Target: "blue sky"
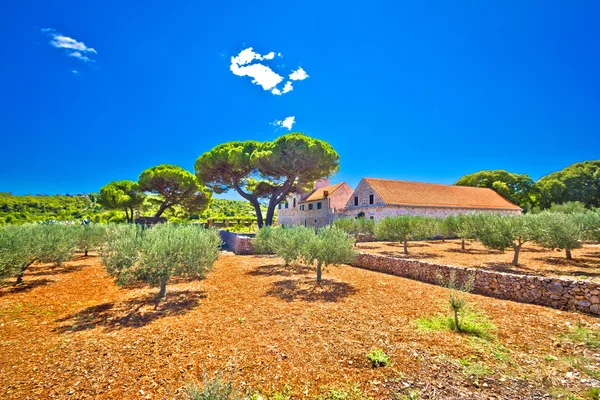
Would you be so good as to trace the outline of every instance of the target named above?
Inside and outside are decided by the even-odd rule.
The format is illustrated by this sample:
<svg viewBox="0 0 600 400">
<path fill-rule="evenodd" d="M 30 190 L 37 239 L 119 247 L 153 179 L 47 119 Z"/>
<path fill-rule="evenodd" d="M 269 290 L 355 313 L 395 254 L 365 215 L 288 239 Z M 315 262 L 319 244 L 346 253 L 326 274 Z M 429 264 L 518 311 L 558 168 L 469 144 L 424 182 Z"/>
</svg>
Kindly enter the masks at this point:
<svg viewBox="0 0 600 400">
<path fill-rule="evenodd" d="M 247 139 L 270 140 L 289 130 L 272 122 L 294 116 L 293 129 L 330 142 L 341 156 L 341 172 L 332 180 L 356 185 L 363 176 L 452 183 L 462 175 L 484 169 L 502 169 L 530 174 L 534 179 L 577 161 L 600 158 L 598 142 L 600 127 L 600 4 L 593 1 L 413 1 L 367 2 L 337 1 L 271 2 L 33 1 L 19 0 L 0 3 L 0 131 L 3 145 L 0 160 L 0 190 L 17 194 L 94 192 L 113 179 L 135 179 L 144 168 L 163 163 L 177 164 L 192 171 L 196 157 L 221 142 Z M 294 90 L 278 95 L 231 71 L 232 59 L 249 46 L 259 55 L 274 59 L 256 59 L 240 67 L 261 63 L 282 78 L 279 91 L 290 81 Z M 304 80 L 290 80 L 289 75 L 300 68 L 309 76 Z"/>
</svg>

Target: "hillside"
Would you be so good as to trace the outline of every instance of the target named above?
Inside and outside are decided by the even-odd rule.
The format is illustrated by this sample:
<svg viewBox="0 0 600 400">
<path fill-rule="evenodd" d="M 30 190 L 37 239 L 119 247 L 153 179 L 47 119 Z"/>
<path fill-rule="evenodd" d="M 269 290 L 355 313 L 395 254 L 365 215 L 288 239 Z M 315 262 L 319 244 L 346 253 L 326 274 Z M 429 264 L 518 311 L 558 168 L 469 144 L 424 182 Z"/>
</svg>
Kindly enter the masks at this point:
<svg viewBox="0 0 600 400">
<path fill-rule="evenodd" d="M 124 220 L 124 213 L 119 211 L 110 211 L 97 204 L 95 195 L 37 195 L 15 196 L 9 193 L 0 193 L 0 224 L 34 222 L 56 220 L 60 221 L 89 219 L 95 222 L 120 222 Z M 199 220 L 204 221 L 210 218 L 218 220 L 229 218 L 241 218 L 250 219 L 255 218 L 254 209 L 250 203 L 241 200 L 213 199 L 212 203 L 208 209 L 199 215 L 188 218 L 192 220 Z M 149 209 L 141 213 L 151 215 Z M 174 217 L 167 213 L 166 217 Z"/>
</svg>

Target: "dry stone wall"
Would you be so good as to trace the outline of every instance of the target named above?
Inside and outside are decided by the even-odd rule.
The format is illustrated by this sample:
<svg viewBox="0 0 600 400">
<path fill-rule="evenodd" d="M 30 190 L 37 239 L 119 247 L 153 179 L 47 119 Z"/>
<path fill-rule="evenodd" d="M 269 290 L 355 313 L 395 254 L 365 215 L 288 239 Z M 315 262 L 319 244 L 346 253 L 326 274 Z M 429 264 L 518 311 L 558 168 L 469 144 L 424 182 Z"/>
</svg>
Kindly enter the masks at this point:
<svg viewBox="0 0 600 400">
<path fill-rule="evenodd" d="M 509 300 L 548 306 L 560 309 L 574 310 L 599 315 L 600 311 L 600 284 L 584 281 L 579 281 L 561 278 L 551 278 L 536 276 L 519 275 L 485 270 L 444 265 L 426 262 L 363 253 L 359 253 L 353 264 L 357 267 L 390 274 L 429 283 L 440 284 L 440 276 L 447 281 L 452 273 L 456 278 L 457 282 L 462 283 L 472 280 L 474 293 Z"/>
<path fill-rule="evenodd" d="M 219 231 L 222 240 L 224 244 L 223 247 L 228 250 L 238 255 L 246 255 L 253 254 L 254 252 L 252 241 L 253 241 L 253 237 L 246 235 L 242 235 L 223 230 Z"/>
</svg>

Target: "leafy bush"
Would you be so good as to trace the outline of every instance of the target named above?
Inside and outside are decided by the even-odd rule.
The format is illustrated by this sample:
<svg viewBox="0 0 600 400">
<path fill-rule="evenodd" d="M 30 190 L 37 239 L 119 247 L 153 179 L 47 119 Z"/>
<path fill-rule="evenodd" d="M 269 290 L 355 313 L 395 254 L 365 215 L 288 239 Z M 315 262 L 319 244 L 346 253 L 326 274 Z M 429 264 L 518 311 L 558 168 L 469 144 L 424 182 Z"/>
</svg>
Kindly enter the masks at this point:
<svg viewBox="0 0 600 400">
<path fill-rule="evenodd" d="M 313 239 L 315 235 L 314 230 L 305 227 L 295 226 L 297 227 L 283 228 L 275 228 L 271 246 L 277 256 L 284 259 L 286 268 L 291 263 L 300 259 L 303 254 L 303 250 Z"/>
<path fill-rule="evenodd" d="M 39 251 L 37 260 L 41 262 L 54 262 L 58 267 L 65 261 L 70 260 L 76 249 L 78 234 L 78 230 L 79 226 L 75 225 L 57 224 L 43 224 L 35 226 L 36 233 L 35 238 L 39 241 L 37 250 Z"/>
<path fill-rule="evenodd" d="M 424 317 L 417 319 L 415 323 L 417 329 L 427 332 L 432 331 L 457 331 L 485 339 L 494 339 L 495 332 L 497 328 L 489 318 L 474 309 L 467 304 L 461 310 L 461 315 L 459 329 L 457 329 L 455 317 L 441 314 L 434 316 Z"/>
<path fill-rule="evenodd" d="M 538 240 L 543 246 L 550 248 L 565 249 L 567 259 L 572 259 L 571 250 L 581 247 L 581 241 L 585 238 L 586 232 L 586 228 L 583 221 L 575 214 L 554 213 L 548 212 L 543 212 L 537 215 L 540 220 L 540 230 Z"/>
<path fill-rule="evenodd" d="M 353 240 L 346 232 L 334 227 L 329 227 L 318 230 L 317 234 L 307 235 L 307 241 L 303 243 L 301 249 L 302 257 L 307 264 L 311 265 L 316 262 L 317 276 L 317 284 L 321 285 L 322 270 L 325 266 L 347 263 L 352 263 L 356 254 L 353 249 Z M 307 228 L 301 228 L 308 230 Z"/>
<path fill-rule="evenodd" d="M 362 236 L 365 237 L 374 237 L 375 226 L 376 224 L 374 220 L 363 218 L 340 218 L 333 221 L 333 226 L 343 231 L 357 239 Z"/>
<path fill-rule="evenodd" d="M 189 384 L 186 386 L 185 397 L 186 400 L 240 400 L 243 398 L 234 387 L 232 381 L 225 381 L 218 375 L 211 379 L 205 378 L 202 388 L 198 388 L 197 384 Z"/>
<path fill-rule="evenodd" d="M 383 350 L 379 349 L 373 349 L 367 354 L 367 358 L 371 361 L 373 369 L 381 366 L 381 367 L 385 366 L 389 364 L 389 357 Z"/>
<path fill-rule="evenodd" d="M 77 239 L 77 247 L 79 250 L 84 252 L 84 256 L 88 256 L 89 250 L 97 250 L 105 243 L 106 239 L 106 226 L 92 223 L 81 226 L 79 229 Z"/>
<path fill-rule="evenodd" d="M 17 283 L 21 283 L 24 272 L 28 267 L 36 261 L 39 253 L 37 247 L 38 241 L 34 235 L 37 233 L 35 225 L 28 224 L 19 226 L 14 225 L 0 226 L 0 279 L 17 276 Z"/>
<path fill-rule="evenodd" d="M 402 242 L 404 246 L 404 254 L 408 255 L 408 240 L 423 239 L 434 237 L 440 233 L 440 225 L 437 219 L 429 217 L 402 215 L 404 216 L 385 217 L 376 224 L 374 230 L 375 237 L 379 239 L 397 242 Z"/>
<path fill-rule="evenodd" d="M 255 253 L 260 254 L 272 254 L 275 252 L 273 246 L 275 233 L 274 231 L 278 228 L 274 228 L 270 226 L 264 226 L 263 228 L 259 229 L 253 241 L 253 246 Z"/>
<path fill-rule="evenodd" d="M 118 284 L 123 285 L 140 281 L 161 288 L 156 298 L 155 309 L 166 293 L 166 284 L 174 276 L 183 276 L 198 279 L 203 278 L 218 257 L 221 241 L 218 233 L 214 230 L 207 230 L 191 225 L 160 224 L 144 231 L 126 226 L 113 229 L 109 235 L 109 239 L 107 247 L 103 254 L 108 273 L 116 279 Z"/>
</svg>

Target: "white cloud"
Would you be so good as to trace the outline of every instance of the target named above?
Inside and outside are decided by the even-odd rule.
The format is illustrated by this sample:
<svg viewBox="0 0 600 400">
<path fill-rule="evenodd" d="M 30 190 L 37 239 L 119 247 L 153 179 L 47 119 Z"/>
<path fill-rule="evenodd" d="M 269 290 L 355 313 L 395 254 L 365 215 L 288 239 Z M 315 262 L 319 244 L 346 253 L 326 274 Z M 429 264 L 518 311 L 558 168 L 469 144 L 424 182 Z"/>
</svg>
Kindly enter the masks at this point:
<svg viewBox="0 0 600 400">
<path fill-rule="evenodd" d="M 77 70 L 71 70 L 71 71 L 74 75 L 78 75 L 81 73 Z"/>
<path fill-rule="evenodd" d="M 269 91 L 275 95 L 281 95 L 289 92 L 294 89 L 291 81 L 296 80 L 303 80 L 309 77 L 307 73 L 300 67 L 289 75 L 289 79 L 282 87 L 278 86 L 284 81 L 284 77 L 280 75 L 264 63 L 259 62 L 272 60 L 276 57 L 282 57 L 282 53 L 269 52 L 265 56 L 255 52 L 252 47 L 243 50 L 236 56 L 231 58 L 230 70 L 237 76 L 248 76 L 252 78 L 252 83 L 259 85 L 265 90 Z"/>
<path fill-rule="evenodd" d="M 294 71 L 289 75 L 289 79 L 292 80 L 303 80 L 308 78 L 310 76 L 303 70 L 304 69 L 300 67 L 295 71 Z"/>
<path fill-rule="evenodd" d="M 277 127 L 282 127 L 291 130 L 293 125 L 295 122 L 295 116 L 290 116 L 288 117 L 287 117 L 283 120 L 277 120 L 271 123 L 271 125 L 273 125 Z"/>
<path fill-rule="evenodd" d="M 91 59 L 77 51 L 67 54 L 71 57 L 74 57 L 79 59 L 85 62 L 96 62 L 96 61 Z"/>
<path fill-rule="evenodd" d="M 51 28 L 40 29 L 51 37 L 50 45 L 56 48 L 63 49 L 65 50 L 68 56 L 73 57 L 85 62 L 95 62 L 95 60 L 89 58 L 88 55 L 97 54 L 97 52 L 94 48 L 86 46 L 83 42 L 80 42 L 70 37 L 61 34 Z"/>
</svg>

